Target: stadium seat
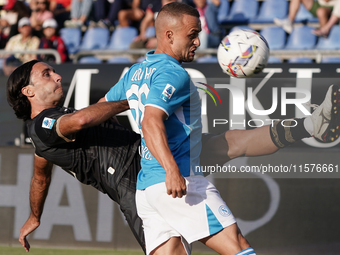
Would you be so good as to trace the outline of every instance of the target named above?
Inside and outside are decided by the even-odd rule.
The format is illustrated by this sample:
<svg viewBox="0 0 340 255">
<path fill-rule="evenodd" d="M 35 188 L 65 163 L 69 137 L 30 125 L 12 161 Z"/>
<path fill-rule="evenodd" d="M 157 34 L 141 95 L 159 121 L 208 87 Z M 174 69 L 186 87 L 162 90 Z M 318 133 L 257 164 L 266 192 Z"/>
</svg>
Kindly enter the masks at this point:
<svg viewBox="0 0 340 255">
<path fill-rule="evenodd" d="M 59 32 L 60 35 L 64 42 L 69 54 L 73 54 L 77 52 L 79 50 L 81 39 L 81 30 L 78 28 L 62 28 Z"/>
<path fill-rule="evenodd" d="M 96 57 L 92 56 L 88 56 L 80 58 L 80 60 L 78 62 L 81 64 L 98 64 L 102 63 L 102 60 Z"/>
<path fill-rule="evenodd" d="M 116 50 L 125 50 L 129 49 L 129 47 L 132 41 L 138 34 L 138 32 L 136 28 L 132 27 L 118 27 L 118 28 L 114 30 L 111 36 L 109 44 L 107 49 Z"/>
<path fill-rule="evenodd" d="M 254 19 L 257 15 L 259 6 L 259 4 L 257 0 L 235 0 L 234 2 L 233 0 L 230 10 L 230 12 L 226 21 L 228 23 L 248 23 L 250 19 Z"/>
<path fill-rule="evenodd" d="M 196 59 L 196 62 L 199 63 L 218 63 L 218 60 L 216 56 L 202 56 L 204 57 L 200 57 Z"/>
<path fill-rule="evenodd" d="M 270 50 L 273 50 L 282 49 L 285 47 L 286 39 L 286 33 L 281 27 L 271 26 L 270 27 L 268 26 L 269 27 L 264 27 L 260 32 L 261 35 L 267 40 Z"/>
<path fill-rule="evenodd" d="M 153 26 L 149 27 L 146 29 L 145 36 L 147 38 L 151 38 L 156 36 L 155 29 L 155 28 L 156 27 Z"/>
<path fill-rule="evenodd" d="M 139 57 L 136 61 L 136 63 L 141 63 L 142 62 L 147 58 L 144 56 Z"/>
<path fill-rule="evenodd" d="M 321 63 L 340 63 L 340 57 L 322 57 L 321 59 Z"/>
<path fill-rule="evenodd" d="M 313 59 L 306 57 L 293 57 L 288 59 L 288 63 L 313 63 Z"/>
<path fill-rule="evenodd" d="M 297 13 L 294 21 L 297 23 L 311 22 L 316 23 L 314 22 L 318 22 L 318 19 L 311 14 L 305 7 L 301 2 L 299 9 Z"/>
<path fill-rule="evenodd" d="M 88 28 L 85 33 L 81 42 L 80 49 L 81 50 L 87 50 L 104 49 L 107 47 L 109 36 L 109 30 L 106 28 L 96 27 L 92 27 L 94 28 Z"/>
<path fill-rule="evenodd" d="M 325 50 L 333 50 L 340 49 L 340 26 L 338 25 L 334 25 L 336 26 L 333 26 L 327 38 L 321 37 L 319 39 L 316 46 L 316 49 Z"/>
<path fill-rule="evenodd" d="M 107 60 L 107 63 L 120 63 L 124 64 L 127 63 L 131 63 L 131 62 L 130 58 L 121 56 L 115 56 Z"/>
<path fill-rule="evenodd" d="M 286 0 L 265 0 L 267 1 L 262 1 L 262 5 L 260 6 L 259 13 L 257 17 L 251 20 L 251 22 L 256 23 L 273 23 L 273 19 L 276 18 L 282 19 L 286 17 L 288 13 L 288 1 Z"/>
<path fill-rule="evenodd" d="M 0 70 L 4 69 L 3 68 L 4 58 L 0 58 Z"/>
<path fill-rule="evenodd" d="M 317 37 L 311 33 L 311 32 L 314 28 L 307 26 L 298 26 L 293 29 L 292 33 L 288 36 L 288 40 L 285 49 L 292 50 L 299 50 L 314 49 L 316 45 L 317 39 Z"/>
<path fill-rule="evenodd" d="M 228 16 L 230 8 L 230 5 L 228 0 L 221 0 L 217 15 L 217 20 L 219 24 L 222 24 L 228 20 Z"/>
<path fill-rule="evenodd" d="M 229 33 L 230 33 L 237 30 L 241 29 L 252 30 L 256 31 L 256 30 L 248 26 L 244 25 L 245 26 L 233 26 Z"/>
<path fill-rule="evenodd" d="M 269 56 L 268 61 L 268 63 L 282 63 L 283 62 L 282 59 L 278 58 L 280 57 L 273 56 Z"/>
</svg>

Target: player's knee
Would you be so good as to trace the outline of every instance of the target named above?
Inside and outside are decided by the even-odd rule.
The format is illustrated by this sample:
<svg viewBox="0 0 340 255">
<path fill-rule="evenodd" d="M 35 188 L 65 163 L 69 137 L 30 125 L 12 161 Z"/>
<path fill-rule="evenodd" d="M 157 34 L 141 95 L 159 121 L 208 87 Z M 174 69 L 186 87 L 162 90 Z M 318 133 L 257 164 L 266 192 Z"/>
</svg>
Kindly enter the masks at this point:
<svg viewBox="0 0 340 255">
<path fill-rule="evenodd" d="M 149 253 L 152 255 L 175 255 L 173 254 L 180 255 L 187 255 L 186 249 L 184 247 L 180 237 L 171 237 L 170 239 L 160 245 L 151 252 Z"/>
</svg>

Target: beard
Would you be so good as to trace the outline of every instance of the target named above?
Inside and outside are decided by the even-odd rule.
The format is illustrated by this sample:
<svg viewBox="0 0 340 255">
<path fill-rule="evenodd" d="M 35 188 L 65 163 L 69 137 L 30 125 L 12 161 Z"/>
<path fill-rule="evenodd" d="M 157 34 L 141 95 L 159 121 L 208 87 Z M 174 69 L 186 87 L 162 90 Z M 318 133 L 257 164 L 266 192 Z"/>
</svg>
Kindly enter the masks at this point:
<svg viewBox="0 0 340 255">
<path fill-rule="evenodd" d="M 56 106 L 58 106 L 62 107 L 64 103 L 65 99 L 65 95 L 63 94 L 57 102 Z"/>
</svg>

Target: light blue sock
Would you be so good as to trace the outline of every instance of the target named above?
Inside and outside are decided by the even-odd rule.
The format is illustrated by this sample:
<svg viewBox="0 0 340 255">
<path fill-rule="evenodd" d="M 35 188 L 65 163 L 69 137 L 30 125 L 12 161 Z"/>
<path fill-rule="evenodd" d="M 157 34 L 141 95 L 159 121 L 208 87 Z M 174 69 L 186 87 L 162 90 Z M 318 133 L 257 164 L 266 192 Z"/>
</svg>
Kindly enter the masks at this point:
<svg viewBox="0 0 340 255">
<path fill-rule="evenodd" d="M 250 247 L 241 251 L 234 255 L 256 255 L 256 254 L 253 248 Z"/>
</svg>

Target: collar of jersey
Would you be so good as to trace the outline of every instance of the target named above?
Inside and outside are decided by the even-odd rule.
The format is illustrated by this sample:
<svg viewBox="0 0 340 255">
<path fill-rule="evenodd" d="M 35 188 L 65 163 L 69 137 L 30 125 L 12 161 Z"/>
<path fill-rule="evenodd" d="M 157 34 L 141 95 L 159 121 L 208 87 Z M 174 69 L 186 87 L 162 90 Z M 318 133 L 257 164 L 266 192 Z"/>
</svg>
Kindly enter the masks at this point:
<svg viewBox="0 0 340 255">
<path fill-rule="evenodd" d="M 172 57 L 167 54 L 164 53 L 160 53 L 154 54 L 155 51 L 153 50 L 148 52 L 147 52 L 146 56 L 146 60 L 152 62 L 159 60 L 165 60 L 165 59 L 173 62 L 179 65 L 180 65 L 179 61 Z"/>
</svg>

